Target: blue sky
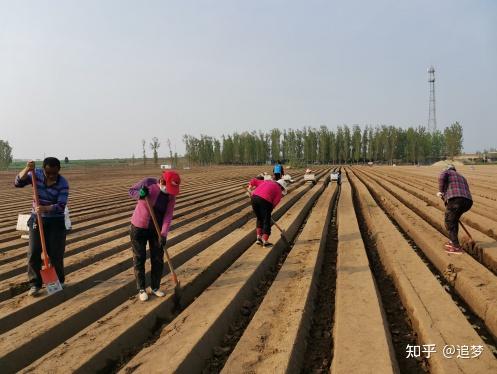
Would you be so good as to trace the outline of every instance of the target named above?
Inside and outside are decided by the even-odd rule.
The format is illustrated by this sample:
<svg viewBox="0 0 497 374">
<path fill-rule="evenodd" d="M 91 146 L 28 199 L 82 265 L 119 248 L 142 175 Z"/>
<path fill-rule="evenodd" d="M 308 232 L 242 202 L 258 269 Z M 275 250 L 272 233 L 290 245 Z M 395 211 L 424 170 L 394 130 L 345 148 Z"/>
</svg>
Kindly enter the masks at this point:
<svg viewBox="0 0 497 374">
<path fill-rule="evenodd" d="M 344 124 L 390 124 L 399 126 L 426 125 L 428 113 L 427 66 L 434 64 L 436 71 L 437 120 L 439 129 L 458 120 L 464 126 L 464 147 L 467 152 L 497 146 L 497 1 L 491 1 L 201 1 L 86 1 L 0 1 L 0 138 L 11 142 L 15 158 L 39 158 L 45 154 L 73 158 L 128 157 L 141 154 L 141 140 L 157 136 L 162 142 L 160 154 L 167 155 L 166 139 L 170 138 L 179 153 L 183 152 L 182 134 L 218 136 L 235 131 L 326 125 L 331 128 Z"/>
</svg>

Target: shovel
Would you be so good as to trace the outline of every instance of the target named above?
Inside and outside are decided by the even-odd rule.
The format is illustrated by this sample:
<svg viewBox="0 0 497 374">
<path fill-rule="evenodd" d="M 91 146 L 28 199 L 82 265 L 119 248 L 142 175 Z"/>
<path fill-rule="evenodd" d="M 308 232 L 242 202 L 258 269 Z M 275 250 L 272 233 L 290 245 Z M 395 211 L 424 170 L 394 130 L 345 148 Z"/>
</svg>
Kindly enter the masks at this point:
<svg viewBox="0 0 497 374">
<path fill-rule="evenodd" d="M 46 286 L 48 295 L 50 295 L 59 291 L 63 289 L 56 272 L 54 267 L 50 264 L 48 255 L 47 251 L 42 218 L 41 213 L 36 212 L 42 249 L 43 254 L 44 268 L 40 270 L 41 277 L 43 282 Z M 37 190 L 37 183 L 35 171 L 34 169 L 32 172 L 32 183 L 33 187 L 35 204 L 35 208 L 38 208 L 40 206 L 39 201 Z"/>
<path fill-rule="evenodd" d="M 165 255 L 170 271 L 172 279 L 175 285 L 175 299 L 178 303 L 181 295 L 181 289 L 180 284 L 174 269 L 172 262 L 167 250 L 164 246 L 164 251 Z M 161 239 L 161 232 L 158 224 L 157 219 L 150 203 L 148 195 L 145 199 L 148 209 L 158 236 L 159 244 Z"/>
<path fill-rule="evenodd" d="M 471 235 L 465 226 L 460 220 L 459 223 L 465 232 L 466 234 L 469 238 L 470 239 L 469 243 L 471 247 L 474 247 L 475 243 L 475 242 L 472 237 Z"/>
<path fill-rule="evenodd" d="M 271 220 L 274 226 L 276 226 L 279 231 L 280 231 L 282 239 L 284 240 L 287 245 L 289 245 L 290 244 L 288 239 L 287 239 L 285 231 L 278 225 L 275 220 L 271 218 Z"/>
</svg>

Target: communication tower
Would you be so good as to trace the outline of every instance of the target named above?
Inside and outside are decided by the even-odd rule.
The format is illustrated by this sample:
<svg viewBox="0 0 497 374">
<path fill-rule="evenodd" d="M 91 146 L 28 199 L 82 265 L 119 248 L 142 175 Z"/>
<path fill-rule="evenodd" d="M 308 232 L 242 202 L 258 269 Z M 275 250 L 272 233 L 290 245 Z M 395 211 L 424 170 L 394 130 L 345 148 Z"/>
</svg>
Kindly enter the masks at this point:
<svg viewBox="0 0 497 374">
<path fill-rule="evenodd" d="M 428 122 L 427 127 L 429 132 L 433 133 L 437 130 L 436 117 L 436 112 L 435 89 L 435 70 L 433 66 L 430 66 L 427 71 L 429 76 L 429 81 L 428 79 L 430 92 L 429 103 L 429 109 Z"/>
</svg>

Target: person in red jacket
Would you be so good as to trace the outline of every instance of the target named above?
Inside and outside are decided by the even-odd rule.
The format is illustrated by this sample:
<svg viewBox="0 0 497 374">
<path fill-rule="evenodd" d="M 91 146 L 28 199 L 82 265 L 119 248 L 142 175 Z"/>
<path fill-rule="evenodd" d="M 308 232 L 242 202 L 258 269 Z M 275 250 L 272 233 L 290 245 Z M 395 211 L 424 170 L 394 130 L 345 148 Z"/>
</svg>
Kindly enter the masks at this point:
<svg viewBox="0 0 497 374">
<path fill-rule="evenodd" d="M 283 195 L 287 194 L 286 182 L 281 179 L 277 181 L 269 180 L 260 180 L 255 178 L 250 181 L 247 189 L 251 197 L 252 207 L 257 218 L 256 229 L 257 238 L 256 240 L 256 244 L 266 247 L 270 247 L 273 245 L 268 240 L 271 233 L 271 215 L 272 211 L 280 201 Z"/>
</svg>

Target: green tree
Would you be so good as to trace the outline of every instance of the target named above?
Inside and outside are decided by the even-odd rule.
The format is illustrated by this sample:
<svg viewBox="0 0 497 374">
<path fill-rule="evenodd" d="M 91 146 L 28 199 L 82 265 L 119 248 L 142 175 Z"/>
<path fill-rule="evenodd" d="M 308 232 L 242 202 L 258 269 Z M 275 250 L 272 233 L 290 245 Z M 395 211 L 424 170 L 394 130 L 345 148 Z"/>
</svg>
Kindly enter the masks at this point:
<svg viewBox="0 0 497 374">
<path fill-rule="evenodd" d="M 395 158 L 400 160 L 401 161 L 406 161 L 407 138 L 406 134 L 406 130 L 399 128 L 397 128 L 397 145 L 395 153 Z"/>
<path fill-rule="evenodd" d="M 385 128 L 386 146 L 386 155 L 387 159 L 390 164 L 393 164 L 393 160 L 395 156 L 399 137 L 399 133 L 397 129 L 393 126 L 389 126 L 388 128 Z"/>
<path fill-rule="evenodd" d="M 243 158 L 240 145 L 240 136 L 236 133 L 234 133 L 233 136 L 233 162 L 236 163 L 240 163 L 244 160 L 241 159 Z"/>
<path fill-rule="evenodd" d="M 444 129 L 444 135 L 447 155 L 452 159 L 456 156 L 461 154 L 462 150 L 463 135 L 463 131 L 462 126 L 458 123 L 460 122 L 456 122 Z"/>
<path fill-rule="evenodd" d="M 332 164 L 336 164 L 338 159 L 338 154 L 337 150 L 338 150 L 336 142 L 336 136 L 335 132 L 331 131 L 330 131 L 328 139 L 329 139 L 330 159 L 332 163 Z"/>
<path fill-rule="evenodd" d="M 303 163 L 304 159 L 304 131 L 302 130 L 296 130 L 295 133 L 295 159 L 298 164 L 299 164 Z"/>
<path fill-rule="evenodd" d="M 351 155 L 352 141 L 351 133 L 349 127 L 346 125 L 344 125 L 343 134 L 343 139 L 344 143 L 343 147 L 344 161 L 345 163 L 349 163 L 351 159 Z"/>
<path fill-rule="evenodd" d="M 357 163 L 358 163 L 361 157 L 362 150 L 361 147 L 361 140 L 362 140 L 360 127 L 358 125 L 354 125 L 353 127 L 352 134 L 352 154 L 353 160 Z"/>
<path fill-rule="evenodd" d="M 283 141 L 285 150 L 284 151 L 285 154 L 287 159 L 291 165 L 295 165 L 298 163 L 297 136 L 296 132 L 292 129 L 289 129 L 288 132 L 284 132 L 284 139 Z"/>
<path fill-rule="evenodd" d="M 329 131 L 326 126 L 321 126 L 319 132 L 319 162 L 324 164 L 325 163 L 329 163 L 330 159 L 329 137 Z"/>
<path fill-rule="evenodd" d="M 282 156 L 282 160 L 287 161 L 288 159 L 288 142 L 287 131 L 285 130 L 283 130 L 281 146 Z"/>
<path fill-rule="evenodd" d="M 230 164 L 234 163 L 234 156 L 233 149 L 234 147 L 232 138 L 229 134 L 226 138 L 223 134 L 222 139 L 222 159 L 223 163 Z"/>
<path fill-rule="evenodd" d="M 214 163 L 219 164 L 222 162 L 221 149 L 221 143 L 218 139 L 214 139 L 214 153 L 213 157 L 214 159 Z"/>
<path fill-rule="evenodd" d="M 338 126 L 336 133 L 336 139 L 337 157 L 337 161 L 339 164 L 344 163 L 346 159 L 346 155 L 344 137 L 344 132 L 341 126 Z"/>
<path fill-rule="evenodd" d="M 276 160 L 280 159 L 280 150 L 281 132 L 280 130 L 275 128 L 271 130 L 271 136 L 270 134 L 271 140 L 271 156 L 272 160 Z"/>
<path fill-rule="evenodd" d="M 317 135 L 315 129 L 308 127 L 310 128 L 304 128 L 303 134 L 304 148 L 304 159 L 306 163 L 314 163 L 317 158 Z"/>
<path fill-rule="evenodd" d="M 196 138 L 190 135 L 184 135 L 183 140 L 185 144 L 185 145 L 186 152 L 185 153 L 188 160 L 188 162 L 189 166 L 193 164 L 195 164 L 200 161 L 199 148 L 199 139 Z"/>
<path fill-rule="evenodd" d="M 409 127 L 406 133 L 406 138 L 407 142 L 406 147 L 406 159 L 408 162 L 412 162 L 414 164 L 416 163 L 418 158 L 418 154 L 417 153 L 419 148 L 417 142 L 418 140 L 416 132 L 413 127 Z"/>
<path fill-rule="evenodd" d="M 431 155 L 434 160 L 438 160 L 440 159 L 444 156 L 445 152 L 445 140 L 444 135 L 440 130 L 436 130 L 432 135 L 431 149 L 432 153 Z"/>
<path fill-rule="evenodd" d="M 416 129 L 417 138 L 418 156 L 418 162 L 424 163 L 429 156 L 430 156 L 432 152 L 431 147 L 432 147 L 431 142 L 431 135 L 424 126 L 421 126 Z"/>
<path fill-rule="evenodd" d="M 1 168 L 5 168 L 9 166 L 12 161 L 12 147 L 10 146 L 8 141 L 0 140 L 0 166 Z"/>
<path fill-rule="evenodd" d="M 368 141 L 367 139 L 368 144 L 367 157 L 369 161 L 373 161 L 374 159 L 374 134 L 372 126 L 369 126 L 368 131 Z"/>
<path fill-rule="evenodd" d="M 361 157 L 364 163 L 366 161 L 368 148 L 368 131 L 367 127 L 365 127 L 362 134 L 361 147 L 362 147 L 361 152 Z"/>
<path fill-rule="evenodd" d="M 373 159 L 375 162 L 382 161 L 383 159 L 383 149 L 382 132 L 381 128 L 377 125 L 374 129 L 373 136 Z"/>
</svg>

